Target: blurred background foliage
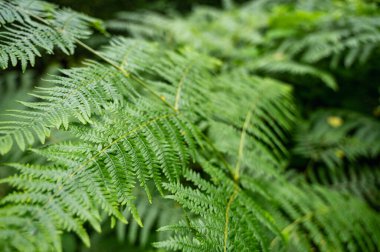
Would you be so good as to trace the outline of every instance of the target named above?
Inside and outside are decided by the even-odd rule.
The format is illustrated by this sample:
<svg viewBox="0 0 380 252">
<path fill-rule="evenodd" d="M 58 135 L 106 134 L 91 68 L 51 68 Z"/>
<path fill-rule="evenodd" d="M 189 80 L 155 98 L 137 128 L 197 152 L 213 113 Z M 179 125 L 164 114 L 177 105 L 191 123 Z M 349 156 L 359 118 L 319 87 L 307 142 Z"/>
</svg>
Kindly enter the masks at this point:
<svg viewBox="0 0 380 252">
<path fill-rule="evenodd" d="M 156 11 L 161 13 L 165 13 L 173 11 L 183 13 L 188 13 L 196 6 L 202 5 L 203 6 L 212 6 L 220 8 L 228 1 L 214 0 L 183 0 L 179 1 L 173 0 L 137 0 L 133 1 L 125 0 L 119 1 L 121 0 L 92 0 L 94 1 L 86 0 L 77 1 L 73 0 L 53 0 L 49 2 L 55 3 L 62 6 L 66 6 L 76 10 L 81 11 L 92 16 L 104 19 L 109 19 L 114 17 L 115 12 L 121 11 L 126 11 L 147 10 Z M 248 1 L 241 0 L 238 0 L 233 3 L 243 3 Z"/>
<path fill-rule="evenodd" d="M 355 195 L 365 200 L 375 209 L 380 210 L 380 71 L 380 20 L 379 1 L 351 0 L 276 0 L 236 1 L 204 0 L 141 0 L 137 1 L 103 0 L 55 0 L 51 2 L 106 20 L 109 34 L 120 34 L 153 40 L 174 48 L 190 47 L 218 58 L 221 63 L 220 72 L 236 69 L 249 73 L 277 79 L 292 84 L 300 112 L 298 122 L 288 146 L 291 151 L 287 168 L 304 176 L 312 183 L 322 184 L 337 190 Z M 102 234 L 92 232 L 90 249 L 85 248 L 75 236 L 66 233 L 63 240 L 64 251 L 158 251 L 149 246 L 150 242 L 162 239 L 155 230 L 159 227 L 177 221 L 182 215 L 181 211 L 175 204 L 156 197 L 157 204 L 150 205 L 143 199 L 139 206 L 146 223 L 144 229 L 140 229 L 132 219 L 129 226 L 120 223 L 115 224 L 105 218 Z M 27 101 L 34 98 L 26 94 L 37 84 L 43 86 L 48 84 L 40 80 L 53 73 L 60 67 L 73 67 L 89 54 L 78 47 L 75 57 L 68 57 L 58 52 L 39 60 L 34 68 L 21 75 L 12 69 L 3 71 L 0 77 L 0 111 L 20 108 L 16 100 Z M 1 163 L 32 159 L 31 155 L 14 151 L 0 158 Z M 106 35 L 99 33 L 87 42 L 96 48 L 108 40 Z M 0 166 L 0 176 L 4 177 L 13 172 Z M 53 134 L 49 141 L 71 137 L 63 135 Z M 0 196 L 5 194 L 9 188 L 0 186 Z M 6 119 L 6 114 L 2 113 L 0 121 Z"/>
</svg>

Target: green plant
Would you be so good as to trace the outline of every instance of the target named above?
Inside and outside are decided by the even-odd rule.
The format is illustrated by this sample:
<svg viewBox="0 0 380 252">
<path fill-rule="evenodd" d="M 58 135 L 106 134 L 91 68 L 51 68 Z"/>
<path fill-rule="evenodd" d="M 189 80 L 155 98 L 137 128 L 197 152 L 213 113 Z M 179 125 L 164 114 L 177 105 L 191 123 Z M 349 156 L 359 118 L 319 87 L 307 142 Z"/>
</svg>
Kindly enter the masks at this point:
<svg viewBox="0 0 380 252">
<path fill-rule="evenodd" d="M 186 19 L 144 14 L 122 22 L 132 22 L 128 29 L 136 38 L 111 36 L 109 43 L 100 49 L 94 49 L 81 40 L 90 38 L 92 27 L 104 33 L 102 21 L 42 1 L 22 0 L 16 1 L 0 1 L 0 65 L 5 68 L 19 64 L 24 71 L 43 50 L 52 54 L 55 48 L 72 55 L 77 44 L 92 55 L 79 66 L 62 70 L 46 80 L 25 98 L 23 88 L 8 97 L 22 95 L 21 106 L 14 107 L 0 123 L 0 161 L 11 171 L 0 181 L 12 187 L 0 203 L 0 247 L 2 251 L 62 251 L 62 235 L 67 232 L 76 234 L 86 246 L 90 246 L 91 230 L 102 231 L 104 219 L 109 219 L 111 227 L 117 227 L 119 240 L 123 240 L 126 229 L 131 243 L 136 241 L 137 225 L 142 227 L 140 243 L 144 245 L 157 237 L 154 247 L 171 250 L 200 251 L 375 251 L 380 249 L 379 215 L 375 210 L 378 205 L 378 181 L 369 179 L 378 172 L 379 144 L 379 120 L 352 111 L 330 110 L 305 119 L 296 101 L 300 83 L 311 75 L 317 83 L 323 82 L 335 90 L 341 69 L 360 61 L 364 64 L 370 60 L 370 54 L 360 57 L 351 51 L 368 51 L 362 37 L 371 36 L 370 40 L 375 42 L 379 33 L 375 19 L 356 16 L 378 13 L 373 5 L 362 3 L 354 6 L 357 12 L 342 6 L 340 11 L 352 14 L 358 28 L 343 26 L 342 31 L 353 28 L 355 32 L 345 35 L 340 50 L 330 49 L 312 60 L 307 55 L 315 53 L 309 43 L 320 43 L 308 37 L 320 33 L 319 21 L 326 18 L 329 25 L 321 24 L 329 32 L 337 34 L 329 22 L 335 23 L 334 14 L 327 13 L 330 4 L 304 9 L 302 2 L 275 4 L 270 1 L 258 1 L 242 7 L 234 7 L 233 1 L 225 1 L 226 10 L 198 9 Z M 326 65 L 321 61 L 330 57 L 343 57 L 345 64 Z M 265 17 L 265 22 L 259 25 L 251 14 L 254 8 L 257 15 Z M 169 234 L 155 237 L 154 227 Z M 6 156 L 19 153 L 26 161 Z M 362 178 L 369 190 L 356 181 Z M 168 213 L 173 214 L 173 220 L 168 222 Z M 359 32 L 359 43 L 348 42 L 356 39 Z M 200 29 L 195 31 L 190 28 L 199 25 Z M 124 225 L 132 220 L 128 230 Z M 358 169 L 364 163 L 367 169 Z"/>
</svg>

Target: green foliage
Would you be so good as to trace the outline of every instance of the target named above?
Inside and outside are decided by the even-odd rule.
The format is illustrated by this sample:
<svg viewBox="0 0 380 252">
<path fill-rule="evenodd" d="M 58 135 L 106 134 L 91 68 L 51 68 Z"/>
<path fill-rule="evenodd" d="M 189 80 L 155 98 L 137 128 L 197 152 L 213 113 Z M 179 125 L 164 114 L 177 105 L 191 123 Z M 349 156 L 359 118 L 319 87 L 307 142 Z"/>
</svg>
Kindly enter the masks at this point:
<svg viewBox="0 0 380 252">
<path fill-rule="evenodd" d="M 331 169 L 342 166 L 346 159 L 351 163 L 362 157 L 367 157 L 367 158 L 379 156 L 380 152 L 380 124 L 377 120 L 349 111 L 337 111 L 331 110 L 327 112 L 321 111 L 313 114 L 306 124 L 302 125 L 298 131 L 295 138 L 298 143 L 295 149 L 295 153 L 300 155 L 309 159 L 314 163 L 321 162 Z"/>
<path fill-rule="evenodd" d="M 254 250 L 263 251 L 271 250 L 278 251 L 309 251 L 316 248 L 322 251 L 338 250 L 342 252 L 346 249 L 368 251 L 376 250 L 379 236 L 374 224 L 378 222 L 378 215 L 359 200 L 337 193 L 319 186 L 311 186 L 299 181 L 292 182 L 284 181 L 282 177 L 276 177 L 255 179 L 242 177 L 240 185 L 234 184 L 233 180 L 214 167 L 205 164 L 204 169 L 213 175 L 211 183 L 201 178 L 198 174 L 190 173 L 184 175 L 187 179 L 195 184 L 196 188 L 184 187 L 178 184 L 165 185 L 175 195 L 167 197 L 174 199 L 197 216 L 177 224 L 161 228 L 161 231 L 174 230 L 176 235 L 166 241 L 157 243 L 156 246 L 175 250 L 194 251 L 231 251 L 235 250 L 250 251 Z"/>
<path fill-rule="evenodd" d="M 378 214 L 371 209 L 364 203 L 356 198 L 335 192 L 326 188 L 314 185 L 306 185 L 301 182 L 292 185 L 277 183 L 273 183 L 275 187 L 281 185 L 281 188 L 274 188 L 275 193 L 274 196 L 275 200 L 278 204 L 278 215 L 277 223 L 284 221 L 281 227 L 287 243 L 285 247 L 289 251 L 310 251 L 313 249 L 317 249 L 321 251 L 328 251 L 332 250 L 337 251 L 372 251 L 378 249 L 379 232 L 377 232 L 375 226 L 378 221 Z M 284 250 L 279 244 L 277 237 L 271 244 L 273 250 Z"/>
<path fill-rule="evenodd" d="M 236 67 L 240 66 L 247 70 L 257 72 L 273 74 L 303 75 L 309 75 L 320 80 L 328 86 L 334 89 L 337 88 L 334 78 L 328 73 L 311 65 L 295 61 L 288 55 L 274 50 L 270 47 L 260 52 L 256 49 L 268 43 L 273 43 L 267 39 L 272 40 L 271 30 L 265 32 L 268 26 L 271 22 L 271 17 L 260 4 L 251 3 L 241 8 L 228 11 L 223 11 L 207 8 L 196 8 L 193 14 L 185 19 L 181 17 L 170 18 L 160 15 L 152 13 L 125 13 L 121 12 L 116 19 L 107 23 L 110 28 L 121 32 L 126 30 L 135 36 L 150 39 L 161 40 L 166 44 L 172 45 L 183 44 L 190 45 L 197 49 L 225 59 L 228 61 L 232 61 L 230 65 Z"/>
<path fill-rule="evenodd" d="M 308 121 L 300 125 L 295 138 L 297 142 L 294 151 L 295 154 L 307 159 L 308 165 L 306 169 L 308 179 L 314 183 L 318 183 L 326 185 L 339 191 L 346 192 L 356 195 L 366 200 L 374 206 L 378 206 L 378 191 L 377 189 L 379 182 L 377 178 L 378 168 L 367 164 L 379 156 L 380 126 L 378 121 L 366 116 L 351 111 L 331 110 L 329 112 L 321 111 L 314 113 Z"/>
<path fill-rule="evenodd" d="M 152 201 L 150 204 L 143 195 L 144 193 L 140 188 L 136 188 L 139 190 L 136 196 L 136 205 L 140 216 L 144 223 L 144 227 L 140 227 L 136 221 L 132 217 L 129 211 L 124 211 L 124 215 L 126 219 L 130 219 L 131 223 L 126 225 L 119 221 L 117 224 L 116 229 L 118 241 L 121 242 L 128 240 L 129 243 L 133 244 L 137 244 L 141 247 L 147 246 L 151 242 L 152 232 L 154 235 L 156 226 L 160 227 L 175 223 L 181 219 L 183 215 L 183 211 L 178 204 L 171 200 L 166 199 L 157 193 L 152 196 Z M 169 238 L 171 234 L 170 232 L 161 232 L 157 234 L 157 240 L 163 240 Z"/>
<path fill-rule="evenodd" d="M 82 14 L 69 10 L 60 10 L 54 5 L 41 1 L 23 0 L 11 1 L 13 2 L 3 1 L 0 4 L 0 22 L 1 26 L 0 35 L 2 39 L 0 46 L 0 66 L 4 69 L 8 67 L 9 61 L 13 67 L 19 62 L 21 62 L 22 69 L 25 70 L 28 64 L 34 65 L 36 56 L 41 56 L 40 52 L 41 48 L 48 53 L 52 55 L 54 47 L 58 47 L 62 51 L 67 54 L 73 54 L 77 39 L 87 39 L 91 34 L 90 26 L 102 29 L 100 21 Z"/>
<path fill-rule="evenodd" d="M 1 129 L 1 146 L 0 153 L 8 153 L 15 140 L 21 150 L 25 150 L 26 146 L 33 144 L 37 137 L 43 144 L 45 141 L 45 137 L 50 135 L 50 128 L 54 127 L 59 128 L 62 124 L 64 128 L 68 127 L 69 120 L 73 117 L 84 123 L 88 122 L 93 111 L 99 111 L 100 107 L 105 104 L 110 100 L 117 102 L 121 99 L 122 90 L 117 91 L 117 87 L 112 86 L 113 83 L 123 83 L 122 75 L 118 73 L 114 74 L 111 68 L 97 63 L 88 63 L 88 66 L 69 70 L 62 70 L 63 76 L 58 76 L 50 82 L 55 84 L 53 87 L 39 88 L 31 94 L 40 100 L 37 102 L 22 102 L 29 110 L 14 110 L 11 116 L 17 120 L 4 122 L 3 121 Z M 46 105 L 54 101 L 48 106 Z"/>
<path fill-rule="evenodd" d="M 87 248 L 91 241 L 102 242 L 98 234 L 105 230 L 127 248 L 136 245 L 146 250 L 218 251 L 380 251 L 379 185 L 380 127 L 378 117 L 378 94 L 367 110 L 372 111 L 375 116 L 338 102 L 335 109 L 328 106 L 338 89 L 371 81 L 372 66 L 378 64 L 379 11 L 376 5 L 360 1 L 254 1 L 238 7 L 233 1 L 223 1 L 224 10 L 199 7 L 186 17 L 149 13 L 121 13 L 108 24 L 112 31 L 127 32 L 132 38 L 111 35 L 107 44 L 97 50 L 80 40 L 88 39 L 91 45 L 92 27 L 104 33 L 100 20 L 41 1 L 0 1 L 0 65 L 3 69 L 20 64 L 24 74 L 5 70 L 0 79 L 0 110 L 0 160 L 1 166 L 0 251 L 70 251 L 65 239 L 74 233 Z M 35 86 L 34 81 L 43 71 L 34 74 L 25 68 L 33 66 L 43 52 L 52 53 L 57 48 L 71 56 L 78 44 L 90 54 L 88 59 L 46 77 Z M 327 96 L 323 102 L 324 110 L 314 111 L 320 94 Z M 310 111 L 303 103 L 315 105 Z"/>
<path fill-rule="evenodd" d="M 17 235 L 23 240 L 29 242 L 31 247 L 40 246 L 41 242 L 36 243 L 34 233 L 43 233 L 48 231 L 51 235 L 43 239 L 46 244 L 54 244 L 54 249 L 59 250 L 58 230 L 63 229 L 76 232 L 87 245 L 89 240 L 85 231 L 82 226 L 83 221 L 88 221 L 94 229 L 100 231 L 98 209 L 100 208 L 121 220 L 125 220 L 118 207 L 126 205 L 140 225 L 142 224 L 136 208 L 133 202 L 135 198 L 132 191 L 136 181 L 143 187 L 151 200 L 150 192 L 147 186 L 148 180 L 153 180 L 158 188 L 161 188 L 163 176 L 172 182 L 178 180 L 182 169 L 187 166 L 189 155 L 187 145 L 191 146 L 192 142 L 185 142 L 191 138 L 191 131 L 181 119 L 174 113 L 163 112 L 161 107 L 138 104 L 138 106 L 123 107 L 123 110 L 111 108 L 102 121 L 93 123 L 91 130 L 81 127 L 74 127 L 73 130 L 81 141 L 77 143 L 63 143 L 54 145 L 34 151 L 50 160 L 51 164 L 43 165 L 31 165 L 9 164 L 22 173 L 2 180 L 20 190 L 9 195 L 2 200 L 8 210 L 3 214 L 2 218 L 9 218 L 8 214 L 20 213 L 17 217 L 21 219 L 26 218 L 25 222 L 31 218 L 49 230 L 38 229 L 31 233 L 33 226 L 25 229 Z M 12 230 L 11 223 L 8 228 L 5 221 L 3 225 L 4 231 Z M 183 132 L 187 137 L 183 137 L 179 132 Z"/>
</svg>

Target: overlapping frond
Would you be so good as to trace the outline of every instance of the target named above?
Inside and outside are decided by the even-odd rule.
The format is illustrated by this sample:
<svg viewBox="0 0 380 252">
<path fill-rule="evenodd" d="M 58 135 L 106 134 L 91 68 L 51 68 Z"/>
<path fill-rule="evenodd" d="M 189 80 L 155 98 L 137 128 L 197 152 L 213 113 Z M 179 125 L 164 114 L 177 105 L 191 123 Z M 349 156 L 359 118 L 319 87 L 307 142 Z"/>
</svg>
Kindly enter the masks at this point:
<svg viewBox="0 0 380 252">
<path fill-rule="evenodd" d="M 310 76 L 317 79 L 321 80 L 325 85 L 333 89 L 337 89 L 337 84 L 334 78 L 327 72 L 316 68 L 311 65 L 303 64 L 296 61 L 290 59 L 281 52 L 277 52 L 272 55 L 262 57 L 252 62 L 247 64 L 247 68 L 254 71 L 259 73 L 281 77 L 283 75 L 291 75 L 296 77 L 305 76 Z"/>
<path fill-rule="evenodd" d="M 200 73 L 205 71 L 209 68 L 206 64 L 213 61 L 209 57 L 196 57 L 200 54 L 166 52 L 151 43 L 123 38 L 116 38 L 98 54 L 107 60 L 106 64 L 102 64 L 92 61 L 85 62 L 85 66 L 61 71 L 62 75 L 48 80 L 55 86 L 47 88 L 38 88 L 31 94 L 39 100 L 35 102 L 22 102 L 29 110 L 15 110 L 10 114 L 15 120 L 0 122 L 0 153 L 7 153 L 16 142 L 22 151 L 28 146 L 33 144 L 37 139 L 43 144 L 53 127 L 58 128 L 62 127 L 67 129 L 70 122 L 77 120 L 85 124 L 91 122 L 91 117 L 95 114 L 102 114 L 103 107 L 110 103 L 121 104 L 134 99 L 141 94 L 160 94 L 157 100 L 163 101 L 174 109 L 187 99 L 193 101 L 201 99 L 200 95 L 192 98 L 191 94 L 197 94 L 195 87 L 200 87 L 204 77 Z M 188 89 L 193 91 L 182 100 L 181 92 Z M 185 107 L 190 104 L 185 102 Z M 192 66 L 192 70 L 186 67 Z"/>
<path fill-rule="evenodd" d="M 378 188 L 377 172 L 376 168 L 371 169 L 366 167 L 379 157 L 379 140 L 380 124 L 376 119 L 362 115 L 358 113 L 336 110 L 329 111 L 320 111 L 311 116 L 310 120 L 300 126 L 297 132 L 296 139 L 297 143 L 294 150 L 295 154 L 307 159 L 309 164 L 306 168 L 306 173 L 307 179 L 313 183 L 320 184 L 335 190 L 352 194 L 365 200 L 374 206 L 378 205 L 377 201 L 379 192 Z"/>
<path fill-rule="evenodd" d="M 368 165 L 351 164 L 343 168 L 341 167 L 337 167 L 332 170 L 322 166 L 318 166 L 313 169 L 308 171 L 307 178 L 311 183 L 320 184 L 334 190 L 344 193 L 350 194 L 362 199 L 375 208 L 380 207 L 380 179 L 378 167 L 372 167 Z"/>
<path fill-rule="evenodd" d="M 133 106 L 127 106 L 117 109 L 110 109 L 107 116 L 92 125 L 90 129 L 84 126 L 72 127 L 73 132 L 82 140 L 77 143 L 65 143 L 54 145 L 35 151 L 53 163 L 45 165 L 32 165 L 10 164 L 20 171 L 20 175 L 9 177 L 3 180 L 19 190 L 2 199 L 2 218 L 10 221 L 4 223 L 0 232 L 9 233 L 15 228 L 13 223 L 8 223 L 14 218 L 20 219 L 17 225 L 27 222 L 31 222 L 11 238 L 7 235 L 0 235 L 1 239 L 15 239 L 11 242 L 3 240 L 0 244 L 9 249 L 17 249 L 13 241 L 25 240 L 25 244 L 30 243 L 29 250 L 53 246 L 56 251 L 60 249 L 59 234 L 64 230 L 73 231 L 79 235 L 85 244 L 89 245 L 89 240 L 83 225 L 87 220 L 95 230 L 100 231 L 100 224 L 99 209 L 123 221 L 125 217 L 120 213 L 120 207 L 126 205 L 140 225 L 142 224 L 134 202 L 133 188 L 137 182 L 144 189 L 151 200 L 148 182 L 153 180 L 157 188 L 161 191 L 163 181 L 178 182 L 180 176 L 188 164 L 191 153 L 195 149 L 193 137 L 194 129 L 179 114 L 157 104 L 140 103 Z M 44 235 L 44 239 L 37 244 L 33 244 L 38 240 L 40 235 Z"/>
</svg>

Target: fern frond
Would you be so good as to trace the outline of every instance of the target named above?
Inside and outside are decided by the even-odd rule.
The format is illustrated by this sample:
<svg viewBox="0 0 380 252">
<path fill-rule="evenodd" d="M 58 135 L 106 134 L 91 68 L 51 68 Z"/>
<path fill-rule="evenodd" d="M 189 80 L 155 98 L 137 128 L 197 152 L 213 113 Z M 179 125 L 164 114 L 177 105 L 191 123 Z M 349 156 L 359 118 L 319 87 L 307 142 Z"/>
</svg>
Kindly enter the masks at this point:
<svg viewBox="0 0 380 252">
<path fill-rule="evenodd" d="M 335 90 L 337 89 L 337 84 L 335 80 L 332 75 L 325 71 L 316 68 L 311 65 L 306 64 L 297 62 L 293 60 L 289 59 L 281 52 L 278 52 L 270 56 L 264 56 L 256 60 L 252 61 L 252 63 L 248 63 L 246 67 L 251 70 L 266 74 L 275 75 L 273 76 L 280 75 L 305 76 L 310 76 L 319 79 L 329 87 Z"/>
<path fill-rule="evenodd" d="M 73 54 L 76 42 L 75 40 L 88 38 L 91 34 L 91 26 L 101 29 L 101 24 L 99 20 L 87 16 L 70 10 L 60 10 L 54 5 L 40 1 L 24 0 L 16 1 L 0 1 L 0 22 L 2 25 L 0 32 L 1 41 L 0 46 L 0 67 L 4 69 L 8 67 L 9 63 L 15 67 L 19 61 L 24 71 L 29 63 L 32 67 L 35 63 L 35 57 L 41 57 L 41 49 L 52 55 L 55 46 L 67 54 Z"/>
<path fill-rule="evenodd" d="M 290 59 L 286 59 L 284 54 L 274 52 L 270 47 L 264 49 L 262 54 L 257 47 L 262 46 L 265 34 L 260 33 L 259 30 L 265 27 L 265 22 L 261 23 L 257 21 L 259 18 L 253 19 L 253 12 L 258 15 L 269 15 L 261 7 L 255 8 L 249 5 L 238 8 L 233 11 L 221 11 L 209 8 L 197 8 L 188 18 L 172 17 L 166 17 L 159 14 L 151 13 L 119 13 L 116 20 L 110 21 L 108 24 L 111 29 L 124 32 L 127 31 L 138 38 L 161 40 L 167 45 L 189 45 L 198 50 L 229 61 L 229 65 L 236 66 L 253 71 L 258 71 L 274 75 L 283 74 L 299 76 L 309 75 L 320 80 L 331 88 L 336 89 L 337 85 L 333 77 L 327 72 L 316 68 L 311 65 L 295 61 Z M 267 56 L 267 49 L 275 57 Z M 263 16 L 264 21 L 269 17 Z M 229 23 L 223 27 L 224 23 Z"/>
<path fill-rule="evenodd" d="M 297 144 L 294 152 L 315 162 L 321 162 L 331 169 L 342 166 L 345 160 L 352 162 L 361 157 L 377 157 L 380 153 L 380 123 L 374 119 L 357 113 L 335 110 L 321 111 L 314 114 L 306 125 L 301 126 L 296 137 Z"/>
<path fill-rule="evenodd" d="M 190 150 L 195 148 L 192 142 L 188 142 L 192 137 L 193 132 L 187 122 L 179 114 L 157 104 L 141 103 L 135 106 L 125 106 L 118 109 L 110 109 L 104 119 L 92 124 L 91 130 L 84 126 L 73 127 L 74 132 L 80 133 L 81 142 L 57 144 L 34 152 L 45 157 L 54 163 L 54 165 L 29 165 L 11 164 L 12 167 L 19 169 L 20 175 L 9 177 L 3 180 L 19 190 L 2 199 L 3 209 L 2 218 L 13 216 L 33 222 L 21 233 L 26 240 L 32 243 L 36 239 L 35 232 L 40 233 L 44 230 L 31 231 L 39 227 L 35 222 L 40 223 L 53 229 L 50 236 L 44 237 L 45 247 L 53 246 L 55 250 L 60 250 L 58 234 L 64 230 L 73 231 L 79 235 L 85 244 L 89 245 L 89 240 L 83 225 L 87 220 L 95 230 L 100 231 L 100 219 L 98 209 L 102 209 L 108 214 L 116 217 L 122 221 L 126 221 L 120 210 L 120 206 L 127 206 L 138 223 L 142 225 L 134 200 L 133 189 L 137 181 L 144 188 L 151 201 L 151 194 L 147 184 L 152 180 L 161 192 L 163 179 L 175 183 L 188 165 L 191 154 Z M 5 225 L 3 230 L 12 230 L 12 226 Z M 12 247 L 13 242 L 0 242 Z M 8 238 L 8 236 L 1 236 L 2 239 Z"/>
<path fill-rule="evenodd" d="M 157 192 L 152 195 L 152 203 L 150 204 L 142 195 L 146 193 L 140 188 L 135 188 L 139 190 L 136 196 L 136 206 L 142 221 L 144 223 L 144 227 L 139 227 L 137 222 L 133 218 L 127 208 L 122 214 L 131 222 L 127 225 L 119 221 L 116 227 L 116 233 L 119 241 L 123 241 L 128 240 L 129 243 L 134 244 L 138 244 L 142 247 L 149 245 L 148 241 L 152 240 L 152 236 L 157 236 L 157 241 L 161 241 L 169 238 L 172 234 L 169 232 L 163 232 L 155 233 L 157 227 L 161 227 L 175 223 L 181 219 L 183 212 L 179 205 L 174 202 L 174 201 L 162 198 Z"/>
<path fill-rule="evenodd" d="M 61 237 L 64 232 L 74 232 L 88 247 L 90 242 L 89 228 L 100 233 L 104 219 L 110 217 L 112 229 L 117 221 L 118 238 L 128 237 L 131 242 L 145 244 L 152 229 L 162 225 L 160 231 L 169 231 L 164 240 L 158 239 L 156 247 L 172 250 L 199 251 L 380 251 L 379 214 L 375 212 L 379 195 L 376 165 L 380 152 L 380 128 L 377 119 L 350 112 L 328 110 L 316 114 L 306 123 L 297 128 L 294 149 L 290 137 L 299 116 L 290 85 L 274 79 L 298 80 L 305 76 L 312 77 L 334 89 L 337 85 L 333 77 L 321 67 L 328 59 L 337 65 L 343 61 L 347 67 L 369 59 L 371 53 L 378 49 L 380 23 L 376 7 L 371 11 L 365 2 L 361 11 L 354 3 L 346 8 L 326 0 L 318 6 L 304 1 L 280 2 L 262 0 L 224 10 L 199 8 L 185 18 L 152 14 L 121 15 L 115 26 L 126 25 L 128 32 L 141 39 L 113 38 L 109 44 L 97 51 L 79 40 L 89 38 L 92 28 L 101 29 L 99 20 L 41 1 L 23 0 L 0 2 L 0 67 L 20 64 L 23 70 L 45 51 L 52 54 L 56 47 L 67 54 L 73 54 L 76 45 L 80 45 L 100 61 L 88 60 L 79 67 L 64 70 L 49 79 L 50 87 L 40 86 L 20 103 L 23 107 L 12 108 L 0 123 L 0 154 L 11 153 L 17 145 L 22 151 L 13 152 L 29 157 L 25 151 L 39 140 L 43 146 L 33 148 L 30 163 L 12 159 L 6 164 L 13 174 L 0 180 L 12 188 L 12 192 L 0 200 L 0 251 L 61 251 Z M 293 153 L 309 161 L 305 174 L 285 170 Z M 64 141 L 56 140 L 54 128 L 71 138 Z M 336 12 L 330 13 L 323 9 L 339 6 Z M 130 227 L 123 226 L 131 219 Z M 337 73 L 337 80 L 344 76 Z"/>
<path fill-rule="evenodd" d="M 10 115 L 15 120 L 1 122 L 0 127 L 0 153 L 7 153 L 15 141 L 22 151 L 29 145 L 33 144 L 37 139 L 44 144 L 46 136 L 50 136 L 50 129 L 53 127 L 60 128 L 61 124 L 66 129 L 73 117 L 83 123 L 90 123 L 90 118 L 93 113 L 99 113 L 102 107 L 109 102 L 118 103 L 123 103 L 123 94 L 134 94 L 134 90 L 127 90 L 133 87 L 129 82 L 122 74 L 110 67 L 93 62 L 88 62 L 87 66 L 69 70 L 62 70 L 63 76 L 57 76 L 50 81 L 56 86 L 47 88 L 39 88 L 31 94 L 40 100 L 36 102 L 22 102 L 22 104 L 31 109 L 29 111 L 21 110 L 14 110 Z"/>
<path fill-rule="evenodd" d="M 268 251 L 270 237 L 280 235 L 273 218 L 267 211 L 261 208 L 252 197 L 251 192 L 255 195 L 256 200 L 260 195 L 254 194 L 257 192 L 241 189 L 232 179 L 217 168 L 207 164 L 202 167 L 212 176 L 212 182 L 206 181 L 198 174 L 191 172 L 185 174 L 185 179 L 194 184 L 194 187 L 177 184 L 166 184 L 167 189 L 174 194 L 168 197 L 175 200 L 186 209 L 197 216 L 167 227 L 162 228 L 161 231 L 173 231 L 177 234 L 171 238 L 165 241 L 156 243 L 156 246 L 172 250 L 193 251 L 233 251 L 237 250 L 248 251 L 257 250 Z"/>
<path fill-rule="evenodd" d="M 313 183 L 320 184 L 337 191 L 350 194 L 362 199 L 375 208 L 379 207 L 380 197 L 380 189 L 379 170 L 375 167 L 370 167 L 366 165 L 362 165 L 360 166 L 352 163 L 347 167 L 337 167 L 333 170 L 327 168 L 322 166 L 318 167 L 307 173 L 307 179 Z"/>
<path fill-rule="evenodd" d="M 91 117 L 95 114 L 101 114 L 104 107 L 111 103 L 121 104 L 128 100 L 132 101 L 142 94 L 154 94 L 159 99 L 175 110 L 175 101 L 177 87 L 180 83 L 186 89 L 190 86 L 195 86 L 196 82 L 200 82 L 199 71 L 205 72 L 209 67 L 205 65 L 210 61 L 202 61 L 208 57 L 195 58 L 198 54 L 191 56 L 181 56 L 175 53 L 163 53 L 160 48 L 150 43 L 122 38 L 116 38 L 98 54 L 106 59 L 110 66 L 105 65 L 91 61 L 85 63 L 84 67 L 61 71 L 63 76 L 57 76 L 49 81 L 56 86 L 49 88 L 39 88 L 31 94 L 40 100 L 32 103 L 22 102 L 31 111 L 17 110 L 10 114 L 15 120 L 0 123 L 0 153 L 7 153 L 15 142 L 23 150 L 29 145 L 33 144 L 37 139 L 43 143 L 53 127 L 58 128 L 62 126 L 67 129 L 70 121 L 77 120 L 83 123 L 91 123 Z M 180 82 L 184 72 L 180 69 L 190 63 L 194 65 L 193 69 L 187 73 L 185 83 Z M 177 66 L 178 70 L 168 71 L 172 66 Z M 163 83 L 160 79 L 166 79 L 167 83 Z"/>
<path fill-rule="evenodd" d="M 211 109 L 208 117 L 211 122 L 209 132 L 211 139 L 224 151 L 233 159 L 230 161 L 236 160 L 236 151 L 238 147 L 240 135 L 240 131 L 248 112 L 252 113 L 247 132 L 248 141 L 246 147 L 247 153 L 246 157 L 243 161 L 245 165 L 260 164 L 260 159 L 264 160 L 266 164 L 277 164 L 287 153 L 284 143 L 287 135 L 296 117 L 296 110 L 292 98 L 292 89 L 288 86 L 280 82 L 271 79 L 255 77 L 251 77 L 243 72 L 237 72 L 230 75 L 221 76 L 214 84 L 213 91 L 210 92 L 209 99 L 210 103 L 207 104 Z"/>
<path fill-rule="evenodd" d="M 301 38 L 297 37 L 286 39 L 282 44 L 280 48 L 291 55 L 301 57 L 302 61 L 310 63 L 314 63 L 326 59 L 330 59 L 332 66 L 335 67 L 342 62 L 345 67 L 351 67 L 355 62 L 363 63 L 369 58 L 374 50 L 379 47 L 380 37 L 380 20 L 378 16 L 349 16 L 337 21 L 333 16 L 321 23 L 317 31 L 305 34 Z"/>
<path fill-rule="evenodd" d="M 249 9 L 244 7 L 233 10 L 226 10 L 222 11 L 218 9 L 209 7 L 201 7 L 195 8 L 191 15 L 185 18 L 177 16 L 164 16 L 160 14 L 150 12 L 134 13 L 122 12 L 118 14 L 116 19 L 107 23 L 110 28 L 120 32 L 126 32 L 131 33 L 134 37 L 161 41 L 169 46 L 184 45 L 188 45 L 202 52 L 206 52 L 218 57 L 229 58 L 238 57 L 236 50 L 240 50 L 252 47 L 263 42 L 263 36 L 254 28 L 260 28 L 265 22 L 258 22 L 259 18 L 254 17 L 253 12 L 258 15 L 263 14 L 252 9 Z"/>
<path fill-rule="evenodd" d="M 276 223 L 283 223 L 282 233 L 287 242 L 281 245 L 277 237 L 271 243 L 271 248 L 275 250 L 309 251 L 315 249 L 322 251 L 328 251 L 332 250 L 337 251 L 369 251 L 378 250 L 380 245 L 378 241 L 380 233 L 376 227 L 380 222 L 379 216 L 363 202 L 353 197 L 334 192 L 326 188 L 314 185 L 308 185 L 302 182 L 298 184 L 285 184 L 268 182 L 273 185 L 272 189 L 268 189 L 273 197 L 278 203 L 278 208 L 272 208 L 279 213 L 273 215 L 277 216 Z"/>
<path fill-rule="evenodd" d="M 176 224 L 161 228 L 161 231 L 174 231 L 175 235 L 165 241 L 156 243 L 156 246 L 172 250 L 193 251 L 233 251 L 237 249 L 245 251 L 257 250 L 262 251 L 272 250 L 277 251 L 309 251 L 315 249 L 323 251 L 357 251 L 371 251 L 379 249 L 378 239 L 380 234 L 376 226 L 380 223 L 380 217 L 363 202 L 347 195 L 341 194 L 320 186 L 308 185 L 302 181 L 294 183 L 284 180 L 282 176 L 276 176 L 259 182 L 253 179 L 248 183 L 237 185 L 227 176 L 221 176 L 222 172 L 203 166 L 211 177 L 212 183 L 206 181 L 197 174 L 192 173 L 185 175 L 188 180 L 195 184 L 196 188 L 175 184 L 166 186 L 174 195 L 169 197 L 174 199 L 181 205 L 196 215 Z M 256 202 L 260 202 L 261 207 L 257 208 Z M 277 234 L 276 229 L 280 230 L 281 234 Z M 226 239 L 222 238 L 227 231 Z M 272 222 L 277 224 L 271 226 Z"/>
</svg>

